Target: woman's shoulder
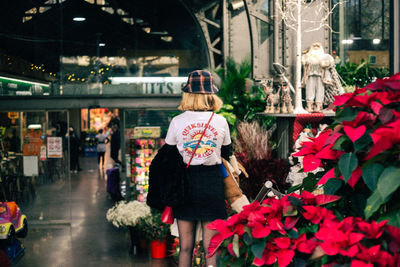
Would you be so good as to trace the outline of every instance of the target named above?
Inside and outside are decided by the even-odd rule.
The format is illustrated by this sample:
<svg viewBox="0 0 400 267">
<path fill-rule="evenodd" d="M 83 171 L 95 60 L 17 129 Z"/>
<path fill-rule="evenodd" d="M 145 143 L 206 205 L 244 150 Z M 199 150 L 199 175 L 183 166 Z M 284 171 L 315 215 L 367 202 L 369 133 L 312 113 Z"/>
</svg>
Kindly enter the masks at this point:
<svg viewBox="0 0 400 267">
<path fill-rule="evenodd" d="M 215 114 L 217 120 L 221 121 L 222 122 L 226 122 L 227 124 L 226 118 L 225 120 L 225 116 L 224 118 L 223 116 L 219 114 Z"/>
</svg>

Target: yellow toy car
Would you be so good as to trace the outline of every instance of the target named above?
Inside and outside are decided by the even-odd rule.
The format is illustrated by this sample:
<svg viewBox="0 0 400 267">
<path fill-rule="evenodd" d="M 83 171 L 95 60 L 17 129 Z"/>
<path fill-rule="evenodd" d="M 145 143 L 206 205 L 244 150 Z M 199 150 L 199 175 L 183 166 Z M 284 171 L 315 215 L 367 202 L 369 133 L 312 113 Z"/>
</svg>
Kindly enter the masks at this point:
<svg viewBox="0 0 400 267">
<path fill-rule="evenodd" d="M 27 236 L 28 230 L 28 226 L 27 217 L 22 214 L 18 206 L 15 202 L 0 202 L 0 241 L 10 245 L 14 242 L 16 236 L 23 238 Z"/>
</svg>

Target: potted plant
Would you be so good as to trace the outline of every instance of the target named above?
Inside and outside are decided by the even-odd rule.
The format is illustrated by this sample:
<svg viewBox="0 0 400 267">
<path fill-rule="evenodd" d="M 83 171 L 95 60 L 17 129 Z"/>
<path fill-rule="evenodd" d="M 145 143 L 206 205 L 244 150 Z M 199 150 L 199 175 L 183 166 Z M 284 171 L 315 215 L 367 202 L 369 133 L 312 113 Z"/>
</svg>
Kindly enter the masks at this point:
<svg viewBox="0 0 400 267">
<path fill-rule="evenodd" d="M 152 258 L 165 258 L 167 254 L 167 237 L 170 233 L 170 225 L 166 224 L 161 221 L 161 213 L 155 210 L 152 210 L 151 213 L 144 217 L 140 218 L 138 224 L 138 228 L 140 231 L 142 236 L 146 238 L 150 242 L 151 254 Z"/>
<path fill-rule="evenodd" d="M 146 203 L 135 200 L 129 202 L 123 201 L 119 202 L 107 211 L 106 217 L 108 221 L 112 223 L 115 227 L 126 227 L 129 229 L 131 241 L 130 253 L 137 254 L 137 248 L 143 248 L 146 246 L 139 240 L 143 239 L 143 235 L 141 234 L 139 224 L 139 220 L 148 216 L 151 214 L 150 208 Z"/>
<path fill-rule="evenodd" d="M 380 222 L 363 220 L 362 218 L 349 216 L 344 219 L 341 210 L 331 211 L 342 198 L 334 195 L 315 195 L 304 190 L 300 195 L 292 193 L 279 199 L 269 198 L 260 203 L 254 202 L 244 207 L 243 211 L 230 217 L 226 220 L 216 220 L 206 226 L 219 232 L 210 240 L 209 254 L 213 255 L 218 249 L 221 253 L 220 266 L 327 266 L 394 266 L 400 260 L 399 256 L 400 240 L 399 235 L 400 229 L 390 225 L 385 221 Z"/>
<path fill-rule="evenodd" d="M 336 194 L 342 197 L 341 205 L 345 216 L 354 216 L 381 221 L 388 220 L 388 224 L 400 227 L 400 178 L 400 163 L 399 159 L 400 137 L 400 73 L 388 78 L 380 79 L 362 88 L 357 88 L 354 92 L 341 95 L 335 97 L 336 115 L 333 124 L 315 138 L 303 143 L 302 149 L 293 156 L 303 157 L 303 169 L 308 175 L 299 187 L 312 192 L 316 187 L 322 186 L 326 194 Z M 311 173 L 319 167 L 323 168 L 318 173 Z"/>
</svg>

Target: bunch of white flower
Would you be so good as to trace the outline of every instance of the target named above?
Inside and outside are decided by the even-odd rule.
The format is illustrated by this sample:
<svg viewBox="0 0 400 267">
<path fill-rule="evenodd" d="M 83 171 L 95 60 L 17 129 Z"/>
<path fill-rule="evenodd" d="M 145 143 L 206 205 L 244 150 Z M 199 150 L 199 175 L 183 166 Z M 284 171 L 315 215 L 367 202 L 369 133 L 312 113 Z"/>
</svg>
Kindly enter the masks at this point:
<svg viewBox="0 0 400 267">
<path fill-rule="evenodd" d="M 129 202 L 122 201 L 118 203 L 113 207 L 108 210 L 106 216 L 107 220 L 117 227 L 124 226 L 135 226 L 139 218 L 145 217 L 151 213 L 150 208 L 146 203 L 134 200 Z"/>
</svg>

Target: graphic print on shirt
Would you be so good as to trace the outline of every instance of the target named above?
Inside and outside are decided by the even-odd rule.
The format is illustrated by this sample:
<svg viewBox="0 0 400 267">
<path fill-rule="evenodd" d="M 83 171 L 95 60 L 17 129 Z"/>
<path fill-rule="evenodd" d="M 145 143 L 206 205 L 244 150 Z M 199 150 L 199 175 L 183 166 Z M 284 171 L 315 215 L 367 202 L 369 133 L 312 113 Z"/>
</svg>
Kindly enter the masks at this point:
<svg viewBox="0 0 400 267">
<path fill-rule="evenodd" d="M 184 151 L 188 156 L 191 156 L 204 130 L 206 123 L 197 123 L 193 123 L 188 125 L 184 128 L 182 133 L 184 146 L 183 145 Z M 194 158 L 203 159 L 207 158 L 212 155 L 215 150 L 217 146 L 216 142 L 218 134 L 218 131 L 211 125 L 209 125 L 195 153 Z"/>
</svg>

